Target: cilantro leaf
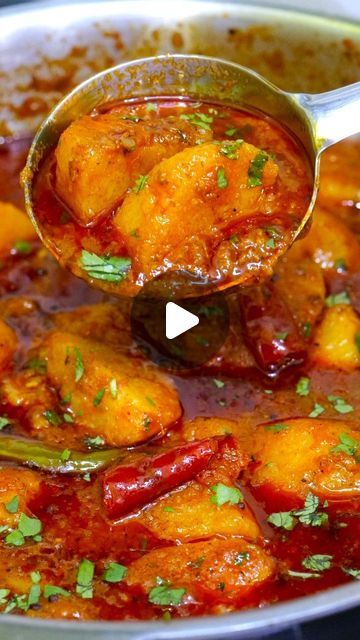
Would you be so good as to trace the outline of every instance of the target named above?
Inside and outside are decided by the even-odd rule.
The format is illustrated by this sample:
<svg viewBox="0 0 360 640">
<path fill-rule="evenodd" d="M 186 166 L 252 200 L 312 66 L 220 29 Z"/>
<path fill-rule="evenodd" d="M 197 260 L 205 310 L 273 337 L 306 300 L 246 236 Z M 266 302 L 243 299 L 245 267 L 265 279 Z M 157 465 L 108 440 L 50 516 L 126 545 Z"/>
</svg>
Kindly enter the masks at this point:
<svg viewBox="0 0 360 640">
<path fill-rule="evenodd" d="M 310 379 L 307 377 L 301 377 L 298 381 L 296 387 L 296 393 L 300 396 L 305 396 L 309 395 L 310 389 Z"/>
<path fill-rule="evenodd" d="M 127 257 L 109 256 L 99 256 L 93 253 L 83 250 L 81 255 L 80 264 L 81 268 L 92 278 L 115 283 L 121 282 L 126 276 L 131 266 L 131 258 Z"/>
<path fill-rule="evenodd" d="M 5 427 L 11 424 L 8 418 L 0 416 L 0 430 L 1 430 Z"/>
<path fill-rule="evenodd" d="M 233 142 L 229 141 L 224 141 L 221 146 L 220 149 L 220 153 L 229 159 L 237 159 L 237 151 L 242 144 L 243 144 L 243 140 L 240 140 L 240 139 Z"/>
<path fill-rule="evenodd" d="M 292 570 L 288 570 L 287 574 L 291 577 L 296 578 L 303 579 L 316 578 L 320 578 L 322 574 L 316 573 L 309 573 L 296 571 Z"/>
<path fill-rule="evenodd" d="M 349 404 L 342 398 L 338 396 L 330 395 L 328 397 L 329 402 L 333 403 L 333 407 L 338 413 L 342 414 L 346 414 L 354 411 L 354 410 L 353 406 Z"/>
<path fill-rule="evenodd" d="M 303 508 L 297 510 L 293 510 L 292 514 L 298 517 L 300 523 L 312 526 L 321 526 L 328 522 L 328 515 L 323 512 L 318 512 L 317 510 L 320 504 L 319 498 L 311 493 L 308 493 L 305 499 L 304 506 Z"/>
<path fill-rule="evenodd" d="M 55 585 L 46 585 L 45 584 L 43 593 L 44 593 L 44 598 L 49 599 L 54 596 L 59 596 L 68 597 L 70 596 L 70 592 L 62 588 Z"/>
<path fill-rule="evenodd" d="M 311 418 L 315 418 L 325 412 L 325 408 L 321 405 L 319 403 L 315 403 L 313 410 L 310 412 L 309 417 Z"/>
<path fill-rule="evenodd" d="M 134 188 L 133 190 L 136 194 L 140 192 L 147 184 L 148 180 L 148 176 L 146 175 L 141 175 L 136 179 Z"/>
<path fill-rule="evenodd" d="M 316 554 L 305 557 L 301 564 L 307 569 L 318 572 L 330 569 L 333 557 L 334 556 L 325 554 Z"/>
<path fill-rule="evenodd" d="M 93 588 L 92 583 L 94 575 L 95 566 L 93 562 L 85 558 L 80 561 L 77 576 L 76 593 L 84 599 L 91 599 L 93 595 Z"/>
<path fill-rule="evenodd" d="M 357 580 L 360 580 L 360 569 L 349 568 L 347 567 L 342 567 L 342 571 L 346 574 L 352 577 Z"/>
<path fill-rule="evenodd" d="M 163 585 L 157 586 L 151 589 L 148 596 L 149 602 L 156 605 L 163 606 L 170 606 L 168 605 L 176 606 L 180 605 L 186 592 L 185 588 L 172 588 L 165 584 Z"/>
<path fill-rule="evenodd" d="M 211 123 L 213 123 L 213 117 L 199 112 L 192 114 L 184 114 L 180 115 L 180 119 L 189 121 L 192 125 L 204 130 L 211 130 Z"/>
<path fill-rule="evenodd" d="M 293 516 L 291 511 L 287 512 L 277 512 L 270 514 L 267 518 L 267 522 L 278 528 L 283 528 L 290 531 L 294 528 L 296 524 L 296 520 Z"/>
<path fill-rule="evenodd" d="M 227 187 L 228 185 L 228 181 L 225 173 L 225 169 L 222 167 L 220 167 L 217 172 L 217 183 L 218 187 L 222 189 Z"/>
<path fill-rule="evenodd" d="M 334 446 L 331 450 L 332 453 L 339 453 L 341 452 L 346 454 L 358 458 L 357 453 L 360 446 L 360 442 L 357 441 L 350 436 L 346 432 L 342 432 L 339 437 L 340 444 Z"/>
<path fill-rule="evenodd" d="M 93 406 L 95 407 L 99 406 L 105 394 L 106 389 L 105 388 L 101 388 L 95 395 L 93 401 Z"/>
<path fill-rule="evenodd" d="M 5 504 L 5 508 L 8 512 L 13 514 L 17 512 L 19 505 L 19 498 L 16 494 L 9 502 Z"/>
<path fill-rule="evenodd" d="M 227 503 L 232 504 L 237 504 L 243 501 L 244 498 L 242 492 L 238 488 L 234 487 L 230 487 L 222 483 L 218 483 L 217 485 L 214 485 L 210 488 L 214 495 L 211 497 L 211 501 L 219 507 Z"/>
<path fill-rule="evenodd" d="M 85 369 L 83 360 L 81 352 L 79 348 L 75 346 L 74 350 L 75 354 L 75 381 L 76 383 L 80 381 L 84 374 Z"/>
<path fill-rule="evenodd" d="M 115 562 L 110 562 L 106 567 L 103 576 L 103 580 L 110 583 L 116 583 L 122 581 L 126 575 L 127 571 L 127 567 L 124 566 Z"/>
<path fill-rule="evenodd" d="M 262 178 L 265 165 L 269 158 L 268 154 L 262 151 L 260 151 L 251 162 L 248 171 L 248 187 L 254 187 L 262 185 Z"/>
<path fill-rule="evenodd" d="M 277 433 L 288 429 L 288 427 L 286 424 L 282 423 L 276 423 L 274 424 L 266 425 L 265 428 L 266 431 L 271 431 Z"/>
<path fill-rule="evenodd" d="M 325 303 L 327 307 L 330 307 L 342 304 L 349 305 L 350 303 L 350 299 L 348 294 L 345 290 L 341 292 L 336 294 L 331 294 L 325 299 Z"/>
</svg>

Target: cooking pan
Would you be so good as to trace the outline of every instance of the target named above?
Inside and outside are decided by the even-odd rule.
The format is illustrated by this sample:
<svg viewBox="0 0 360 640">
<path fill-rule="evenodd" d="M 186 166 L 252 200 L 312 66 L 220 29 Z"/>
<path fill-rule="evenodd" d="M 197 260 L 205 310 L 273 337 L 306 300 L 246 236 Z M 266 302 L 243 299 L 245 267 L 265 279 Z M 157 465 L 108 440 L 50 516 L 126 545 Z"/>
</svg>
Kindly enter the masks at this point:
<svg viewBox="0 0 360 640">
<path fill-rule="evenodd" d="M 342 2 L 342 13 L 347 15 L 349 21 L 280 8 L 235 2 L 210 2 L 199 0 L 186 0 L 174 3 L 158 0 L 106 1 L 100 2 L 42 2 L 17 5 L 0 9 L 0 144 L 9 137 L 30 136 L 52 105 L 73 86 L 90 75 L 123 60 L 170 51 L 196 53 L 224 57 L 255 69 L 286 90 L 316 92 L 330 89 L 360 79 L 360 24 L 355 21 L 360 18 L 360 6 L 351 0 Z M 295 623 L 334 613 L 360 604 L 360 583 L 354 582 L 325 592 L 284 603 L 217 617 L 207 617 L 161 622 L 85 622 L 33 619 L 12 615 L 3 615 L 0 620 L 0 640 L 81 640 L 131 640 L 188 640 L 262 637 Z M 326 2 L 326 13 L 339 13 L 338 2 Z M 310 7 L 315 3 L 298 0 L 297 6 Z"/>
</svg>

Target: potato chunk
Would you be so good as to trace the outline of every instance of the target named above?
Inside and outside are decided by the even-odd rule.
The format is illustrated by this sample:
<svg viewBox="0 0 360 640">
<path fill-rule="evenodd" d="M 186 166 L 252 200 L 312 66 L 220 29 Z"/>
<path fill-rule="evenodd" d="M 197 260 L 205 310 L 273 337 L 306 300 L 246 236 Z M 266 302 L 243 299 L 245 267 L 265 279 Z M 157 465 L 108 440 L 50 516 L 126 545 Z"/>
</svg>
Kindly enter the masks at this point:
<svg viewBox="0 0 360 640">
<path fill-rule="evenodd" d="M 275 489 L 294 493 L 305 498 L 309 490 L 330 497 L 360 496 L 360 470 L 356 452 L 358 444 L 360 452 L 360 433 L 341 420 L 305 419 L 281 420 L 283 429 L 277 430 L 268 425 L 259 425 L 256 431 L 254 443 L 254 456 L 259 465 L 255 470 L 251 481 L 253 485 L 271 484 Z M 350 438 L 354 442 L 347 450 L 341 445 Z"/>
<path fill-rule="evenodd" d="M 1 231 L 0 236 L 0 254 L 3 254 L 9 251 L 13 246 L 16 241 L 27 241 L 35 239 L 37 236 L 35 229 L 30 220 L 23 212 L 11 203 L 3 202 L 0 201 L 0 227 Z"/>
<path fill-rule="evenodd" d="M 311 259 L 306 257 L 299 259 L 291 246 L 289 250 L 276 266 L 274 287 L 284 301 L 295 321 L 301 335 L 302 335 L 307 322 L 315 325 L 323 310 L 325 298 L 325 285 L 323 273 L 320 266 Z"/>
<path fill-rule="evenodd" d="M 360 366 L 360 354 L 359 349 L 356 343 L 356 337 L 360 332 L 360 319 L 350 305 L 336 305 L 326 310 L 321 322 L 316 331 L 312 353 L 312 358 L 315 363 L 319 363 L 321 366 L 337 368 L 344 370 L 351 370 Z"/>
<path fill-rule="evenodd" d="M 219 436 L 232 434 L 237 441 L 241 443 L 241 446 L 248 450 L 249 439 L 254 421 L 250 416 L 245 418 L 243 415 L 239 421 L 215 417 L 208 418 L 198 417 L 190 421 L 184 423 L 182 431 L 186 440 L 191 441 L 214 436 Z"/>
<path fill-rule="evenodd" d="M 94 117 L 84 116 L 75 121 L 62 133 L 55 153 L 56 159 L 56 191 L 68 206 L 79 223 L 85 226 L 95 221 L 98 216 L 110 210 L 118 204 L 124 196 L 128 188 L 132 187 L 140 174 L 146 174 L 159 161 L 176 153 L 187 145 L 195 143 L 195 139 L 207 139 L 211 136 L 206 132 L 195 131 L 190 124 L 177 118 L 157 120 L 141 119 L 137 122 L 119 113 L 114 112 L 109 114 L 102 114 Z"/>
<path fill-rule="evenodd" d="M 0 526 L 15 527 L 22 512 L 29 513 L 27 506 L 29 502 L 36 494 L 40 487 L 41 479 L 40 475 L 33 471 L 7 466 L 0 468 Z M 18 498 L 18 506 L 14 513 L 5 507 L 16 497 Z"/>
<path fill-rule="evenodd" d="M 17 338 L 15 332 L 4 322 L 0 318 L 0 371 L 5 369 L 9 365 L 16 350 L 17 346 Z"/>
<path fill-rule="evenodd" d="M 51 317 L 57 328 L 63 331 L 69 331 L 80 336 L 97 340 L 116 346 L 128 346 L 132 343 L 129 305 L 128 301 L 121 301 L 121 304 L 100 303 L 98 304 L 81 306 L 73 310 L 58 312 Z"/>
<path fill-rule="evenodd" d="M 209 537 L 216 535 L 239 535 L 255 539 L 260 533 L 259 528 L 253 515 L 245 503 L 240 505 L 224 504 L 220 507 L 216 506 L 211 500 L 214 494 L 210 488 L 202 486 L 199 482 L 193 482 L 188 486 L 181 489 L 160 500 L 143 513 L 139 520 L 158 537 L 168 540 L 181 540 L 186 541 Z"/>
<path fill-rule="evenodd" d="M 131 193 L 127 195 L 122 206 L 118 209 L 113 224 L 118 230 L 132 260 L 133 268 L 137 274 L 144 274 L 146 278 L 151 278 L 164 271 L 170 265 L 173 270 L 181 269 L 193 271 L 198 270 L 206 275 L 214 275 L 215 263 L 224 253 L 223 240 L 230 246 L 231 229 L 245 218 L 266 214 L 269 204 L 266 188 L 274 185 L 278 174 L 278 167 L 270 157 L 265 164 L 261 186 L 248 187 L 248 173 L 251 161 L 260 153 L 256 147 L 246 143 L 240 144 L 235 158 L 231 159 L 221 153 L 221 144 L 207 143 L 183 151 L 157 164 L 150 172 L 146 183 L 139 193 Z"/>
<path fill-rule="evenodd" d="M 145 592 L 149 593 L 156 584 L 157 577 L 169 582 L 173 588 L 184 588 L 187 595 L 199 601 L 203 600 L 209 593 L 216 594 L 216 598 L 222 600 L 231 600 L 244 596 L 261 583 L 271 577 L 275 569 L 275 562 L 263 549 L 240 538 L 233 538 L 224 540 L 218 539 L 158 549 L 150 552 L 134 562 L 129 568 L 126 581 L 130 585 L 141 585 Z M 219 591 L 219 584 L 223 585 Z"/>
<path fill-rule="evenodd" d="M 256 521 L 253 515 L 235 484 L 240 472 L 248 465 L 249 461 L 247 454 L 243 452 L 233 436 L 227 436 L 219 440 L 219 450 L 212 458 L 208 467 L 201 472 L 196 479 L 186 486 L 160 499 L 142 514 L 141 519 L 145 526 L 151 530 L 159 537 L 171 540 L 191 540 L 208 537 L 215 535 L 243 535 L 250 538 L 256 538 L 260 532 Z M 219 500 L 218 490 L 230 490 L 225 501 Z M 230 501 L 229 496 L 233 497 L 234 503 Z"/>
<path fill-rule="evenodd" d="M 70 397 L 72 409 L 78 423 L 85 426 L 90 432 L 102 436 L 109 445 L 124 446 L 147 440 L 154 435 L 163 433 L 169 425 L 177 420 L 181 414 L 181 407 L 175 390 L 166 376 L 162 374 L 152 365 L 134 357 L 129 357 L 101 343 L 59 331 L 49 335 L 44 344 L 44 355 L 47 360 L 47 369 L 50 380 L 59 391 L 62 397 Z"/>
<path fill-rule="evenodd" d="M 337 261 L 340 261 L 345 264 L 347 269 L 351 271 L 358 269 L 360 264 L 360 246 L 356 237 L 350 229 L 336 216 L 318 207 L 314 210 L 312 225 L 309 232 L 304 239 L 295 242 L 291 250 L 292 258 L 300 260 L 305 257 L 309 257 L 317 263 L 322 269 L 327 270 L 336 268 Z"/>
</svg>

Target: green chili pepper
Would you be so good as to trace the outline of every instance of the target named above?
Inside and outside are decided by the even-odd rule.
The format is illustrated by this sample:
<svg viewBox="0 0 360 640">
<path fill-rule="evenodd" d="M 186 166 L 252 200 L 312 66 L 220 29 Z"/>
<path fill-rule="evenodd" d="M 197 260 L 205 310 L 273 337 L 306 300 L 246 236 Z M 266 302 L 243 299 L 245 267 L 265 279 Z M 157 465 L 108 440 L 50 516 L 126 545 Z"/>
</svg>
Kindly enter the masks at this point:
<svg viewBox="0 0 360 640">
<path fill-rule="evenodd" d="M 68 451 L 66 456 L 63 455 L 63 451 L 49 446 L 38 441 L 23 439 L 13 436 L 0 436 L 0 459 L 4 459 L 22 463 L 28 466 L 59 473 L 76 474 L 82 474 L 98 471 L 107 467 L 122 456 L 121 450 L 117 449 L 107 449 L 89 452 Z"/>
</svg>

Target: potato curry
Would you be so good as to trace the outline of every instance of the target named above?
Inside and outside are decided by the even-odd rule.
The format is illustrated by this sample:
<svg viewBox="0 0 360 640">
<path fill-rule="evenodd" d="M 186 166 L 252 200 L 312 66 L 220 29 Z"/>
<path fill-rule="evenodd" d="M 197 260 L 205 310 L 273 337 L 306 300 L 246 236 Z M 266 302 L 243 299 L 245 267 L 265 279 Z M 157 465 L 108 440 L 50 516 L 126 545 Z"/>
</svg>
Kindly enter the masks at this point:
<svg viewBox="0 0 360 640">
<path fill-rule="evenodd" d="M 103 289 L 95 288 L 61 268 L 38 239 L 23 210 L 18 178 L 28 147 L 28 140 L 4 143 L 0 149 L 0 540 L 0 606 L 3 613 L 82 620 L 164 619 L 229 612 L 291 599 L 360 578 L 360 430 L 360 350 L 359 141 L 348 139 L 323 155 L 320 194 L 310 231 L 275 262 L 285 250 L 308 201 L 311 186 L 301 153 L 285 130 L 258 115 L 204 104 L 159 102 L 115 107 L 77 121 L 62 135 L 58 147 L 44 165 L 37 181 L 37 211 L 55 239 L 54 253 L 78 275 Z M 170 265 L 222 280 L 260 261 L 269 278 L 264 283 L 225 292 L 231 314 L 230 331 L 219 353 L 202 367 L 177 376 L 160 369 L 133 342 L 130 329 L 131 299 L 110 294 L 134 295 L 142 283 Z"/>
</svg>

